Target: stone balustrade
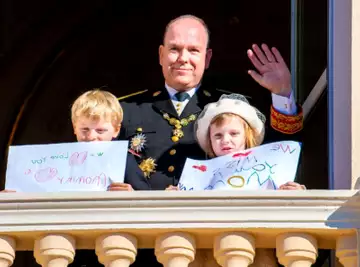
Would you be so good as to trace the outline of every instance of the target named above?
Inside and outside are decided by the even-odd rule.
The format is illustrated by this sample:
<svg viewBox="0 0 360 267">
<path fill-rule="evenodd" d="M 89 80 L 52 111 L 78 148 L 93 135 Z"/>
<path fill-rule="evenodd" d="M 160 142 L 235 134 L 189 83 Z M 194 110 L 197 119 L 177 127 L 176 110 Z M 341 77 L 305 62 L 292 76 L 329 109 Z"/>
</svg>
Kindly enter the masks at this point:
<svg viewBox="0 0 360 267">
<path fill-rule="evenodd" d="M 0 195 L 0 267 L 11 266 L 16 256 L 16 251 L 33 250 L 36 261 L 43 267 L 64 267 L 73 261 L 77 249 L 94 249 L 100 263 L 107 267 L 126 267 L 135 261 L 138 248 L 153 248 L 158 261 L 166 267 L 176 267 L 195 266 L 197 251 L 206 251 L 206 266 L 241 267 L 253 266 L 257 249 L 276 249 L 276 257 L 281 264 L 287 267 L 309 267 L 315 262 L 319 249 L 334 249 L 339 260 L 345 267 L 358 267 L 358 229 L 360 229 L 360 197 L 358 191 L 345 190 L 341 191 L 251 191 L 157 192 L 104 192 L 36 194 L 12 193 Z"/>
</svg>

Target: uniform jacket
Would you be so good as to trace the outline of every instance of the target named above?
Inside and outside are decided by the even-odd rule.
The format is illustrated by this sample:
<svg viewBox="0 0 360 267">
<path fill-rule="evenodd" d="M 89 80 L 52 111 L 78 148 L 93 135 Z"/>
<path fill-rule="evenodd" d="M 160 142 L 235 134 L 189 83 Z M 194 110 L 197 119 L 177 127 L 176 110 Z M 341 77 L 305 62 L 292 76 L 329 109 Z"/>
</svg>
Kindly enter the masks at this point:
<svg viewBox="0 0 360 267">
<path fill-rule="evenodd" d="M 142 171 L 139 167 L 137 162 L 133 154 L 129 153 L 128 152 L 125 172 L 125 176 L 124 183 L 130 184 L 133 188 L 135 190 L 149 190 L 151 189 L 150 184 L 148 179 L 146 179 Z"/>
</svg>

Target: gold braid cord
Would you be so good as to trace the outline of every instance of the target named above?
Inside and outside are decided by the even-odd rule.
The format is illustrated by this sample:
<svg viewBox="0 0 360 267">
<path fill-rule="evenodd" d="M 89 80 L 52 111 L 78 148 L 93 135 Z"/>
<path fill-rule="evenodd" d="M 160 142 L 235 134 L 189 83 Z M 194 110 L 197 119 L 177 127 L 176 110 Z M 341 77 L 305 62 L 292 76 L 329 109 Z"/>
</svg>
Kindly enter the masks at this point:
<svg viewBox="0 0 360 267">
<path fill-rule="evenodd" d="M 286 115 L 279 112 L 272 106 L 271 107 L 270 123 L 272 128 L 282 133 L 289 134 L 293 134 L 299 132 L 303 127 L 303 112 L 302 108 L 299 104 L 298 107 L 298 114 L 294 115 Z"/>
</svg>

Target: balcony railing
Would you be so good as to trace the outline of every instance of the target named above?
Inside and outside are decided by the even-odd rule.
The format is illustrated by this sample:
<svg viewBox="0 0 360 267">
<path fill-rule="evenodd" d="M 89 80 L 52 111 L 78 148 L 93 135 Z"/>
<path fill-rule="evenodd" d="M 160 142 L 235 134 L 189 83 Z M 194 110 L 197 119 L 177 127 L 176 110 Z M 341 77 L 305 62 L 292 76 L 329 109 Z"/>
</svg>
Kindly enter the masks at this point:
<svg viewBox="0 0 360 267">
<path fill-rule="evenodd" d="M 357 191 L 236 191 L 168 192 L 163 191 L 64 193 L 31 194 L 17 193 L 0 194 L 0 267 L 11 266 L 18 250 L 33 250 L 36 261 L 43 266 L 63 267 L 72 262 L 77 249 L 95 249 L 99 262 L 112 267 L 126 267 L 134 261 L 139 248 L 155 248 L 156 259 L 167 267 L 184 267 L 194 260 L 197 249 L 209 249 L 212 259 L 222 266 L 233 267 L 248 266 L 253 262 L 256 248 L 276 248 L 276 255 L 280 263 L 287 267 L 310 266 L 316 260 L 318 249 L 335 249 L 340 262 L 346 267 L 358 267 L 358 258 L 359 252 L 357 239 L 360 226 L 360 197 Z"/>
</svg>

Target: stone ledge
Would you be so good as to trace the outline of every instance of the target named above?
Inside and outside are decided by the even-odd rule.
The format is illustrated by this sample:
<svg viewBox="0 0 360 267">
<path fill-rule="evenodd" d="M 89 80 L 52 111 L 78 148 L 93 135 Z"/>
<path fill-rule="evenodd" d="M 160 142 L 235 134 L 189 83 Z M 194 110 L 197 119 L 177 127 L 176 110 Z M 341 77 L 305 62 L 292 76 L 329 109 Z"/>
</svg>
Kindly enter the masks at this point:
<svg viewBox="0 0 360 267">
<path fill-rule="evenodd" d="M 212 239 L 216 234 L 226 231 L 247 231 L 257 236 L 257 247 L 267 247 L 272 246 L 276 236 L 284 232 L 305 232 L 318 236 L 320 247 L 327 248 L 333 248 L 337 237 L 346 234 L 352 234 L 356 229 L 360 229 L 360 200 L 358 191 L 345 190 L 335 191 L 324 190 L 316 191 L 218 191 L 196 192 L 166 192 L 162 191 L 124 192 L 51 193 L 41 194 L 10 193 L 0 195 L 0 234 L 14 236 L 18 241 L 18 250 L 32 249 L 33 238 L 50 231 L 74 235 L 77 240 L 77 247 L 93 249 L 95 237 L 103 233 L 120 232 L 126 232 L 136 235 L 139 239 L 139 247 L 153 247 L 153 243 L 157 235 L 171 231 L 185 231 L 194 234 L 200 247 L 206 247 L 212 243 Z"/>
</svg>

